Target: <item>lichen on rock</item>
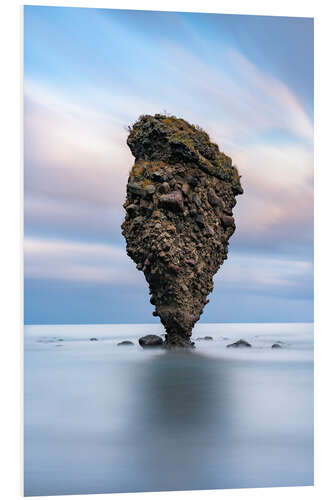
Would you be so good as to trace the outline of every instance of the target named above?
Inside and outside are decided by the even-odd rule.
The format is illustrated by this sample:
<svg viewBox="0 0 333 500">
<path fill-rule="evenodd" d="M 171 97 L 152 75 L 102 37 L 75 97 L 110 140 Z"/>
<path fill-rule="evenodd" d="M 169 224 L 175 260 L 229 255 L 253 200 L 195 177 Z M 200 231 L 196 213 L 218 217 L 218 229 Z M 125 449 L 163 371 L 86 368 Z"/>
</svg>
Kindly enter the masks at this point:
<svg viewBox="0 0 333 500">
<path fill-rule="evenodd" d="M 158 114 L 143 116 L 131 127 L 127 142 L 135 159 L 127 184 L 127 197 L 124 205 L 126 215 L 121 229 L 127 243 L 127 253 L 144 273 L 155 309 L 152 315 L 159 316 L 166 331 L 165 346 L 189 346 L 193 344 L 190 339 L 193 327 L 200 317 L 207 301 L 207 295 L 213 291 L 213 277 L 227 256 L 229 239 L 235 230 L 233 211 L 236 201 L 235 196 L 243 193 L 238 172 L 231 159 L 219 150 L 218 146 L 210 141 L 208 134 L 200 128 L 176 117 Z"/>
</svg>

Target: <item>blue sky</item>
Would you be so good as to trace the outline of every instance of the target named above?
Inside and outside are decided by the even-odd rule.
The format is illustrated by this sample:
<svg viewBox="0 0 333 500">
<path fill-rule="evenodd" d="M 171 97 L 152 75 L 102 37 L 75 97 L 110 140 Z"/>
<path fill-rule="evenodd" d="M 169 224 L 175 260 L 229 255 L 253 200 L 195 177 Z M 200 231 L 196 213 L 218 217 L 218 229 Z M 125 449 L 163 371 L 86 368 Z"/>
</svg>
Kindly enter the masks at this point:
<svg viewBox="0 0 333 500">
<path fill-rule="evenodd" d="M 144 277 L 127 256 L 120 228 L 128 174 L 134 160 L 126 144 L 126 125 L 133 123 L 140 114 L 166 111 L 203 127 L 238 166 L 245 192 L 239 197 L 235 212 L 237 230 L 230 241 L 229 257 L 215 277 L 215 287 L 201 320 L 207 322 L 313 321 L 313 19 L 292 18 L 26 6 L 24 10 L 24 128 L 25 198 L 25 323 L 155 323 Z"/>
</svg>

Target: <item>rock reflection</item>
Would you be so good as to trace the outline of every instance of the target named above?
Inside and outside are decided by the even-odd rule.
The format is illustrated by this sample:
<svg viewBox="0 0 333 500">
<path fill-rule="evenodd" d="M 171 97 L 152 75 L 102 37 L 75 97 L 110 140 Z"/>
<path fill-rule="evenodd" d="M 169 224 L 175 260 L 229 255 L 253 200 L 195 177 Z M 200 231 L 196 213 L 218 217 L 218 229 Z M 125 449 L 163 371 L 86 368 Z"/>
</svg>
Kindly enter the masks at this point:
<svg viewBox="0 0 333 500">
<path fill-rule="evenodd" d="M 218 376 L 221 369 L 221 361 L 213 360 L 194 352 L 167 352 L 163 356 L 151 359 L 150 363 L 147 363 L 145 377 L 145 389 L 144 393 L 146 400 L 143 409 L 147 421 L 160 432 L 164 431 L 177 434 L 190 433 L 194 431 L 213 430 L 217 425 L 226 424 L 228 405 L 220 405 L 219 401 L 227 399 L 227 390 L 223 377 Z M 217 371 L 216 364 L 220 365 Z"/>
<path fill-rule="evenodd" d="M 226 455 L 223 451 L 224 436 L 230 425 L 231 404 L 226 381 L 225 370 L 221 369 L 221 361 L 211 359 L 192 351 L 190 352 L 167 352 L 163 355 L 151 358 L 146 364 L 143 378 L 139 381 L 145 389 L 140 391 L 144 399 L 136 409 L 135 420 L 141 427 L 136 429 L 146 443 L 140 450 L 141 455 L 140 460 L 151 479 L 151 487 L 158 490 L 208 488 L 216 486 L 216 472 L 214 468 L 214 457 L 217 441 L 220 456 Z M 223 481 L 219 477 L 220 485 Z"/>
</svg>

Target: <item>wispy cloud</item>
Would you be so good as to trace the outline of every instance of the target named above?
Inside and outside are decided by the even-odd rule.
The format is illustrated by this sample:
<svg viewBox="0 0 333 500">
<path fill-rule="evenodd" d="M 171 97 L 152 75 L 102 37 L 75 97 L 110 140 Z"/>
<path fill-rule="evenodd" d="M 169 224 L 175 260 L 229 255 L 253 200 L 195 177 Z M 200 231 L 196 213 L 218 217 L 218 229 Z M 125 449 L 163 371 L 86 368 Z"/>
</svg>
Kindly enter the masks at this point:
<svg viewBox="0 0 333 500">
<path fill-rule="evenodd" d="M 247 99 L 252 113 L 252 119 L 255 118 L 254 123 L 257 123 L 258 116 L 256 111 L 259 110 L 259 116 L 265 125 L 269 125 L 289 131 L 294 136 L 305 140 L 312 145 L 313 137 L 313 125 L 311 120 L 302 106 L 299 100 L 283 82 L 265 73 L 248 60 L 243 54 L 234 49 L 230 49 L 228 56 L 233 65 L 237 70 L 240 79 L 246 82 L 245 86 Z"/>
<path fill-rule="evenodd" d="M 245 151 L 239 152 L 233 157 L 243 173 L 242 179 L 245 195 L 238 199 L 238 203 L 236 208 L 238 233 L 243 242 L 260 241 L 264 244 L 270 241 L 274 244 L 279 243 L 279 248 L 288 246 L 293 242 L 309 244 L 313 237 L 313 156 L 312 151 L 298 145 L 292 144 L 278 145 L 258 144 Z"/>
<path fill-rule="evenodd" d="M 45 193 L 27 193 L 25 197 L 24 210 L 26 232 L 30 235 L 57 236 L 62 235 L 63 238 L 70 238 L 83 239 L 89 241 L 93 240 L 101 242 L 124 242 L 121 232 L 121 225 L 125 212 L 122 206 L 109 205 L 72 199 L 68 197 L 60 196 L 52 196 Z"/>
<path fill-rule="evenodd" d="M 24 244 L 25 266 L 25 274 L 26 278 L 81 282 L 104 283 L 119 285 L 134 285 L 140 283 L 141 274 L 136 270 L 134 265 L 127 257 L 125 252 L 121 249 L 112 245 L 108 245 L 76 242 L 50 239 L 32 238 L 27 237 Z"/>
<path fill-rule="evenodd" d="M 251 62 L 239 51 L 230 47 L 221 48 L 219 64 L 209 64 L 209 55 L 207 51 L 207 60 L 200 58 L 184 48 L 170 42 L 169 50 L 173 60 L 173 70 L 176 80 L 182 82 L 179 91 L 184 93 L 182 109 L 187 105 L 191 107 L 190 116 L 194 116 L 197 109 L 196 103 L 200 103 L 201 109 L 200 114 L 203 124 L 220 143 L 233 150 L 251 143 L 254 139 L 259 140 L 261 135 L 272 129 L 281 130 L 295 139 L 303 140 L 307 144 L 311 145 L 313 136 L 313 125 L 298 98 L 284 83 L 264 72 Z M 192 89 L 190 93 L 186 94 L 185 87 Z"/>
<path fill-rule="evenodd" d="M 216 289 L 238 290 L 242 293 L 278 294 L 282 297 L 310 296 L 312 287 L 313 195 L 313 156 L 312 149 L 313 123 L 295 82 L 301 80 L 297 69 L 292 87 L 284 72 L 272 71 L 275 62 L 277 70 L 283 68 L 273 44 L 287 33 L 290 37 L 288 47 L 294 47 L 290 30 L 283 31 L 284 21 L 277 26 L 272 44 L 265 50 L 258 44 L 257 33 L 258 23 L 244 18 L 238 26 L 237 16 L 208 16 L 201 22 L 198 16 L 166 13 L 132 14 L 70 9 L 26 8 L 25 73 L 25 102 L 24 115 L 25 137 L 25 192 L 26 276 L 30 279 L 92 284 L 114 284 L 114 294 L 119 286 L 146 286 L 143 276 L 126 255 L 120 229 L 128 174 L 134 160 L 126 144 L 127 132 L 124 128 L 143 113 L 170 112 L 202 126 L 226 153 L 232 157 L 242 176 L 244 195 L 238 198 L 235 213 L 237 230 L 230 243 L 230 257 L 216 277 Z M 253 51 L 249 51 L 246 42 L 251 39 Z M 57 37 L 49 38 L 50 26 Z M 152 22 L 158 20 L 159 30 Z"/>
<path fill-rule="evenodd" d="M 112 245 L 107 245 L 27 237 L 25 241 L 25 277 L 35 279 L 69 281 L 101 284 L 141 286 L 147 288 L 143 274 L 137 271 L 123 249 Z M 301 282 L 303 286 L 302 295 L 311 296 L 312 290 L 312 265 L 311 261 L 283 258 L 258 257 L 245 254 L 238 254 L 234 252 L 232 256 L 232 264 L 227 260 L 214 278 L 217 294 L 220 288 L 224 289 L 239 290 L 243 293 L 254 292 L 260 294 L 278 294 L 298 298 L 297 288 Z"/>
<path fill-rule="evenodd" d="M 27 83 L 26 87 L 25 142 L 26 194 L 38 196 L 45 195 L 53 199 L 53 207 L 58 196 L 60 212 L 64 197 L 73 202 L 101 205 L 106 209 L 120 207 L 124 199 L 128 172 L 133 160 L 126 143 L 126 133 L 115 110 L 109 115 L 72 102 L 67 98 L 44 88 Z M 300 224 L 304 227 L 306 220 L 311 230 L 313 156 L 309 144 L 269 142 L 266 138 L 262 139 L 258 133 L 267 127 L 267 117 L 270 113 L 264 95 L 261 100 L 259 95 L 253 100 L 247 86 L 243 85 L 243 95 L 237 101 L 243 102 L 243 115 L 239 116 L 240 106 L 236 105 L 238 127 L 228 132 L 227 137 L 234 136 L 228 149 L 243 176 L 242 180 L 245 190 L 246 207 L 238 209 L 238 225 L 243 235 L 251 231 L 264 236 L 265 231 L 271 232 L 276 225 L 284 224 L 286 228 Z M 231 93 L 228 88 L 222 96 L 221 108 L 224 112 L 219 121 L 209 125 L 215 136 L 222 138 L 219 142 L 223 150 L 225 131 L 235 120 L 233 103 L 225 97 Z M 277 116 L 268 126 L 284 127 L 288 105 L 295 101 L 283 84 L 274 83 L 279 90 L 273 107 Z M 268 84 L 270 80 L 250 66 L 249 72 L 254 72 L 258 88 L 265 89 L 270 100 L 274 99 L 275 94 Z M 295 117 L 290 122 L 297 123 L 296 115 L 299 111 L 299 121 L 307 123 L 299 105 L 294 103 Z M 208 79 L 211 88 L 205 90 L 211 95 L 217 79 L 216 74 L 215 82 Z M 241 133 L 237 142 L 236 131 L 241 132 L 246 122 L 246 138 Z M 253 139 L 247 144 L 241 142 L 252 134 Z M 200 75 L 204 69 L 198 66 L 194 72 Z M 310 134 L 310 127 L 306 126 L 302 134 Z M 238 55 L 244 67 L 250 64 Z M 244 200 L 239 199 L 239 207 L 245 206 Z M 248 109 L 251 101 L 254 109 Z M 260 122 L 260 115 L 266 118 Z M 203 122 L 209 122 L 205 116 Z M 88 211 L 82 207 L 82 213 Z"/>
<path fill-rule="evenodd" d="M 230 262 L 227 260 L 216 275 L 214 280 L 217 288 L 233 290 L 243 294 L 250 293 L 255 293 L 261 295 L 275 295 L 289 297 L 290 299 L 302 297 L 312 298 L 313 292 L 313 265 L 311 261 L 285 257 L 280 257 L 258 256 L 233 252 Z"/>
<path fill-rule="evenodd" d="M 119 205 L 124 195 L 128 171 L 133 160 L 130 152 L 126 145 L 126 133 L 122 125 L 112 114 L 108 116 L 81 105 L 75 105 L 61 95 L 39 86 L 30 86 L 27 82 L 25 90 L 25 180 L 27 192 L 45 193 L 55 196 L 65 196 L 69 198 L 83 200 L 106 205 Z"/>
</svg>

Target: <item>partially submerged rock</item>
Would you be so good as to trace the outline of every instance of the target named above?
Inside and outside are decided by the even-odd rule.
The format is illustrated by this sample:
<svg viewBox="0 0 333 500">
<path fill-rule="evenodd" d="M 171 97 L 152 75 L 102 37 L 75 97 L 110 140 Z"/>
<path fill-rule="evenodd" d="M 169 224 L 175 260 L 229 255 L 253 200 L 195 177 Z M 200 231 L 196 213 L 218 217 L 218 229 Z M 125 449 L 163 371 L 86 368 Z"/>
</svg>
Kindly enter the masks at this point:
<svg viewBox="0 0 333 500">
<path fill-rule="evenodd" d="M 90 341 L 98 341 L 98 339 L 94 337 L 90 338 Z"/>
<path fill-rule="evenodd" d="M 144 336 L 139 339 L 139 343 L 141 346 L 142 347 L 154 347 L 163 345 L 163 340 L 160 336 L 154 335 L 147 335 L 145 336 Z"/>
<path fill-rule="evenodd" d="M 248 342 L 242 339 L 239 340 L 233 343 L 227 345 L 226 347 L 231 348 L 249 348 L 253 346 Z"/>
<path fill-rule="evenodd" d="M 198 340 L 202 341 L 201 340 L 209 341 L 213 340 L 213 337 L 209 336 L 203 336 L 205 337 L 200 337 L 196 338 L 197 342 Z"/>
<path fill-rule="evenodd" d="M 134 345 L 134 343 L 133 342 L 128 340 L 123 340 L 125 341 L 118 342 L 117 345 L 119 346 L 123 346 Z"/>
<path fill-rule="evenodd" d="M 275 349 L 281 349 L 282 347 L 280 343 L 281 342 L 276 342 L 278 343 L 274 343 L 271 347 Z"/>
<path fill-rule="evenodd" d="M 190 336 L 193 328 L 208 301 L 206 297 L 213 289 L 213 277 L 227 257 L 229 238 L 236 229 L 232 211 L 236 203 L 235 197 L 243 192 L 237 170 L 229 157 L 225 155 L 203 130 L 175 117 L 157 114 L 141 116 L 131 129 L 127 142 L 135 158 L 135 162 L 128 179 L 126 201 L 124 205 L 127 214 L 121 228 L 127 244 L 127 252 L 137 265 L 137 269 L 142 270 L 148 283 L 152 304 L 156 307 L 152 315 L 159 316 L 166 330 L 166 346 L 191 346 Z"/>
</svg>

